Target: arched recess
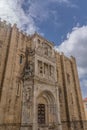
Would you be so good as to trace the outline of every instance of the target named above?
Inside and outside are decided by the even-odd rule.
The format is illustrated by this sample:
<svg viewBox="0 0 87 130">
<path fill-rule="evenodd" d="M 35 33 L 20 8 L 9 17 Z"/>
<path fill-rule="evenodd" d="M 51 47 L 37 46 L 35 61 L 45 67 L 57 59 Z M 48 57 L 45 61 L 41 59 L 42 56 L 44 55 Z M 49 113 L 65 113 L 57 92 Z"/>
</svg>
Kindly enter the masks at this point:
<svg viewBox="0 0 87 130">
<path fill-rule="evenodd" d="M 37 98 L 37 116 L 38 124 L 41 125 L 49 125 L 55 123 L 57 120 L 56 105 L 55 98 L 52 93 L 53 92 L 51 92 L 47 90 L 46 90 L 42 92 L 41 92 Z"/>
</svg>

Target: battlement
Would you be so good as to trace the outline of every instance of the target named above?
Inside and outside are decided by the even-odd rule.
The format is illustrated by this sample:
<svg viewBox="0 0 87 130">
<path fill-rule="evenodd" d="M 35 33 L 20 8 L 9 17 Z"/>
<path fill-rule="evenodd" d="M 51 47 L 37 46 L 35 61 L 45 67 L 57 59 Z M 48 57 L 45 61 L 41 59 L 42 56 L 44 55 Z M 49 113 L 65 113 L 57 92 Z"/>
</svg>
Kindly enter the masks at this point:
<svg viewBox="0 0 87 130">
<path fill-rule="evenodd" d="M 17 27 L 17 24 L 15 22 L 13 25 L 5 20 L 2 20 L 0 17 L 0 28 L 7 29 L 11 28 L 11 29 L 16 31 L 19 36 L 21 36 L 22 40 L 24 38 L 28 40 L 29 40 L 30 36 L 30 35 L 25 32 Z"/>
<path fill-rule="evenodd" d="M 7 27 L 11 28 L 13 26 L 5 20 L 1 20 L 1 17 L 0 19 L 0 28 L 3 27 L 7 28 L 5 27 L 9 28 Z"/>
</svg>

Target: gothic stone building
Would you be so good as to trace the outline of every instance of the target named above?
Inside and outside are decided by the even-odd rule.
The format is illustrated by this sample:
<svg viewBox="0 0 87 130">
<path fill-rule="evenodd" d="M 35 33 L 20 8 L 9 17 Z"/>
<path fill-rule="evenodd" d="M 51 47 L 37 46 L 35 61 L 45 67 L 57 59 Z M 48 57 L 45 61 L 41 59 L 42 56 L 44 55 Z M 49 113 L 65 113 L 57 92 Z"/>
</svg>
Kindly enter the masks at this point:
<svg viewBox="0 0 87 130">
<path fill-rule="evenodd" d="M 48 41 L 41 36 L 36 33 L 28 36 L 19 31 L 15 24 L 12 28 L 12 26 L 4 21 L 0 23 L 0 130 L 86 130 L 83 122 L 85 118 L 80 88 L 77 71 L 76 62 L 74 57 L 67 58 L 62 52 L 61 54 L 55 51 L 53 43 Z"/>
</svg>

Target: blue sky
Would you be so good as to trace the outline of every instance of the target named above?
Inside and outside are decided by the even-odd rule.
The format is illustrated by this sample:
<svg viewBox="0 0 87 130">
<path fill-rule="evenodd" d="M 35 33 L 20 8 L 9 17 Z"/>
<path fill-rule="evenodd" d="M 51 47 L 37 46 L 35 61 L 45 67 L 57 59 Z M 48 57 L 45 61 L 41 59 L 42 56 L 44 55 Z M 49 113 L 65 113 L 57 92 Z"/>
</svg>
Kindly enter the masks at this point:
<svg viewBox="0 0 87 130">
<path fill-rule="evenodd" d="M 17 23 L 17 24 L 21 31 L 22 30 L 23 30 L 30 34 L 34 33 L 36 31 L 42 35 L 50 41 L 55 43 L 55 49 L 61 52 L 62 51 L 68 56 L 72 55 L 76 57 L 78 68 L 80 81 L 83 97 L 87 97 L 87 57 L 86 59 L 87 51 L 87 12 L 87 0 L 0 0 L 0 16 L 2 20 L 6 20 L 12 24 Z"/>
</svg>

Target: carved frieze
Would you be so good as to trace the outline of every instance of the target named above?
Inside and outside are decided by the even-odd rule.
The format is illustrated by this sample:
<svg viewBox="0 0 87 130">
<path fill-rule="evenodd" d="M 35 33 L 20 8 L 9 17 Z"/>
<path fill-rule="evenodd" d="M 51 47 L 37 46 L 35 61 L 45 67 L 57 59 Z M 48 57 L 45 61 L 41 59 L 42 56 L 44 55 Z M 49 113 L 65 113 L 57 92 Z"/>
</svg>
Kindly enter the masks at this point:
<svg viewBox="0 0 87 130">
<path fill-rule="evenodd" d="M 54 51 L 51 45 L 48 45 L 50 44 L 45 41 L 38 39 L 37 40 L 37 45 L 36 52 L 41 55 L 43 55 L 43 57 L 46 56 L 44 57 L 50 58 L 54 58 L 53 52 L 54 54 L 53 50 Z"/>
</svg>

